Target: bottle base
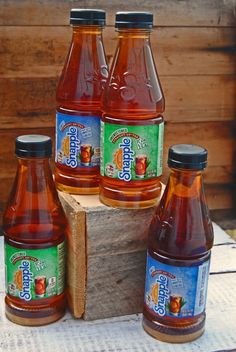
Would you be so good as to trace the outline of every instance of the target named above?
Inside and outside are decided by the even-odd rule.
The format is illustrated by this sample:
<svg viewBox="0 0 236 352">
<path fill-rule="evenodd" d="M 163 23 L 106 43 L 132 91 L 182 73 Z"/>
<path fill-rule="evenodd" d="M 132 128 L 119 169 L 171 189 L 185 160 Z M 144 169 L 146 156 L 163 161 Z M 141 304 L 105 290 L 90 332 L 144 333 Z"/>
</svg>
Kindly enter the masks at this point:
<svg viewBox="0 0 236 352">
<path fill-rule="evenodd" d="M 88 195 L 99 194 L 99 168 L 94 168 L 96 169 L 90 171 L 90 174 L 86 174 L 86 170 L 82 170 L 75 174 L 65 174 L 64 171 L 56 167 L 54 175 L 55 183 L 57 189 L 66 193 L 75 194 Z"/>
<path fill-rule="evenodd" d="M 55 181 L 56 187 L 59 191 L 60 191 L 71 194 L 82 195 L 94 195 L 99 193 L 99 189 L 98 185 L 97 187 L 72 187 L 56 182 Z"/>
<path fill-rule="evenodd" d="M 173 343 L 184 343 L 189 342 L 195 340 L 201 336 L 204 332 L 205 328 L 205 319 L 203 320 L 199 323 L 186 327 L 177 328 L 171 327 L 165 327 L 161 325 L 160 326 L 155 324 L 155 329 L 150 326 L 151 324 L 146 322 L 146 320 L 144 317 L 143 322 L 143 328 L 148 334 L 156 339 L 164 342 Z"/>
<path fill-rule="evenodd" d="M 124 186 L 120 181 L 116 181 L 115 188 L 113 184 L 101 178 L 100 189 L 99 198 L 100 196 L 100 201 L 106 205 L 119 208 L 125 208 L 136 209 L 149 208 L 158 205 L 162 194 L 162 184 L 158 181 L 150 182 L 143 184 L 137 183 L 132 185 L 132 187 Z"/>
<path fill-rule="evenodd" d="M 40 326 L 49 324 L 54 322 L 58 320 L 64 316 L 65 312 L 59 312 L 55 313 L 51 316 L 39 318 L 26 318 L 18 316 L 14 314 L 13 314 L 6 309 L 5 312 L 6 317 L 12 322 L 19 325 L 28 326 Z"/>
<path fill-rule="evenodd" d="M 154 199 L 142 201 L 124 201 L 115 199 L 111 199 L 104 196 L 105 195 L 100 194 L 99 198 L 102 203 L 108 206 L 119 208 L 128 209 L 126 208 L 133 209 L 140 209 L 149 208 L 157 205 L 158 203 L 158 199 Z"/>
<path fill-rule="evenodd" d="M 5 297 L 5 314 L 8 319 L 13 322 L 20 325 L 29 326 L 39 326 L 49 324 L 54 322 L 58 320 L 64 316 L 65 312 L 65 295 L 63 294 L 56 297 L 53 302 L 36 303 L 32 304 L 32 302 L 26 305 L 19 304 L 17 300 L 8 296 Z"/>
</svg>

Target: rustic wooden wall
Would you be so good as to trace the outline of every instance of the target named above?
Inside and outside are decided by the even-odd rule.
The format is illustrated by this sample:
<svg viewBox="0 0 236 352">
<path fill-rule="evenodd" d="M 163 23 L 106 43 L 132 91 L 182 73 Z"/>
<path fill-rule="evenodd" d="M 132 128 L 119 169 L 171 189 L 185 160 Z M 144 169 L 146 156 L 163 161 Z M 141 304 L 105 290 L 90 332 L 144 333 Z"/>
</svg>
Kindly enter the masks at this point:
<svg viewBox="0 0 236 352">
<path fill-rule="evenodd" d="M 107 12 L 108 19 L 104 37 L 107 55 L 111 60 L 116 44 L 116 34 L 113 27 L 115 12 L 119 10 L 148 10 L 155 13 L 155 29 L 152 36 L 152 44 L 158 70 L 166 97 L 165 165 L 167 149 L 171 144 L 182 142 L 199 143 L 209 149 L 209 164 L 205 178 L 209 204 L 212 209 L 232 207 L 234 189 L 233 184 L 234 180 L 235 126 L 234 122 L 236 107 L 235 93 L 236 89 L 236 39 L 235 35 L 236 23 L 236 0 L 184 0 L 180 1 L 174 0 L 118 0 L 99 0 L 76 1 L 60 0 L 0 0 L 0 134 L 1 148 L 0 159 L 1 209 L 4 204 L 15 172 L 14 147 L 14 139 L 18 134 L 39 132 L 54 135 L 55 95 L 57 80 L 67 52 L 71 36 L 71 30 L 68 25 L 70 7 L 104 8 Z"/>
</svg>

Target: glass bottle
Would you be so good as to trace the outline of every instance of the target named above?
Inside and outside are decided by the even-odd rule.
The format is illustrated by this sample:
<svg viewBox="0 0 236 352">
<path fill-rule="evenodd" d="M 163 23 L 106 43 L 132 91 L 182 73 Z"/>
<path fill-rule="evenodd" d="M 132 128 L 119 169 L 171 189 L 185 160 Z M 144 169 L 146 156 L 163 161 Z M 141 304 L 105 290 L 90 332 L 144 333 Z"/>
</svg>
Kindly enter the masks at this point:
<svg viewBox="0 0 236 352">
<path fill-rule="evenodd" d="M 58 189 L 66 192 L 78 194 L 93 194 L 98 193 L 99 187 L 100 143 L 100 125 L 101 109 L 100 102 L 102 89 L 108 75 L 108 71 L 107 66 L 102 37 L 102 30 L 105 23 L 105 12 L 101 10 L 85 9 L 71 9 L 70 22 L 73 28 L 73 35 L 68 55 L 58 84 L 56 96 L 57 102 L 56 127 L 56 154 L 55 161 L 56 165 L 55 174 L 55 181 Z"/>
<path fill-rule="evenodd" d="M 52 143 L 50 137 L 41 135 L 24 135 L 17 137 L 15 150 L 18 161 L 17 173 L 3 218 L 3 227 L 5 242 L 6 293 L 5 302 L 5 310 L 7 318 L 18 324 L 25 325 L 42 325 L 56 321 L 65 314 L 65 294 L 64 290 L 65 272 L 65 246 L 67 223 L 64 212 L 60 203 L 53 179 L 49 161 L 52 151 Z"/>
<path fill-rule="evenodd" d="M 153 219 L 149 230 L 146 275 L 146 281 L 143 316 L 143 327 L 151 335 L 160 340 L 170 342 L 187 342 L 197 338 L 204 332 L 205 318 L 205 309 L 210 258 L 210 251 L 213 244 L 213 230 L 204 193 L 202 172 L 207 162 L 207 150 L 199 146 L 182 144 L 172 146 L 169 150 L 168 164 L 170 168 L 170 176 L 162 199 Z"/>
<path fill-rule="evenodd" d="M 162 173 L 162 159 L 163 131 L 164 125 L 162 113 L 164 112 L 164 97 L 158 77 L 150 44 L 150 34 L 153 24 L 153 14 L 148 12 L 117 12 L 116 17 L 116 25 L 119 41 L 106 85 L 102 97 L 101 150 L 101 167 L 100 198 L 103 203 L 112 206 L 126 208 L 141 208 L 153 206 L 157 201 L 161 193 L 161 185 L 159 177 Z"/>
</svg>

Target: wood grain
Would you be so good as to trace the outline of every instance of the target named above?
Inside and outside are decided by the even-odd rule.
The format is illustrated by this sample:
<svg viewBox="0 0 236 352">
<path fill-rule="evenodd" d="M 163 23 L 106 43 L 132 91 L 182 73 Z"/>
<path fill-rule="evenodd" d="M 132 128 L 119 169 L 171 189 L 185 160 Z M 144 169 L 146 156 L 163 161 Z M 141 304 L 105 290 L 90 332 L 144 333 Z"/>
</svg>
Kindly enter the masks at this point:
<svg viewBox="0 0 236 352">
<path fill-rule="evenodd" d="M 213 210 L 216 209 L 230 209 L 235 208 L 236 205 L 235 200 L 235 187 L 232 185 L 226 185 L 217 184 L 213 185 L 209 185 L 205 187 L 207 202 L 209 209 Z"/>
<path fill-rule="evenodd" d="M 210 0 L 201 0 L 196 2 L 191 0 L 180 1 L 172 0 L 159 0 L 158 2 L 154 0 L 137 1 L 135 0 L 114 0 L 109 2 L 106 0 L 100 0 L 99 3 L 95 0 L 79 0 L 75 1 L 55 0 L 48 1 L 48 0 L 35 1 L 27 0 L 10 0 L 1 2 L 0 25 L 64 25 L 69 24 L 69 12 L 70 8 L 98 8 L 105 9 L 107 13 L 107 22 L 110 26 L 114 24 L 114 15 L 116 11 L 128 11 L 132 10 L 145 11 L 152 11 L 154 14 L 155 24 L 163 26 L 235 26 L 235 0 L 229 0 L 225 1 L 221 0 L 214 1 Z"/>
<path fill-rule="evenodd" d="M 236 38 L 234 29 L 222 27 L 217 28 L 169 27 L 162 27 L 154 30 L 151 36 L 153 54 L 157 64 L 158 70 L 161 75 L 191 75 L 204 74 L 208 75 L 213 74 L 228 75 L 236 73 L 235 52 Z M 16 77 L 51 77 L 59 74 L 64 63 L 71 40 L 72 31 L 70 27 L 47 27 L 43 26 L 31 27 L 27 27 L 4 26 L 0 28 L 0 45 L 1 49 L 0 58 L 0 74 L 7 78 Z M 117 34 L 113 28 L 108 27 L 104 31 L 104 42 L 107 56 L 111 62 L 117 43 Z"/>
<path fill-rule="evenodd" d="M 136 312 L 141 312 L 143 307 L 144 287 L 146 250 L 143 251 L 119 254 L 111 256 L 107 255 L 91 257 L 89 255 L 87 263 L 88 263 L 87 269 L 88 271 L 86 293 L 86 301 L 84 318 L 85 320 L 98 319 L 102 317 L 120 316 L 126 314 L 132 314 Z M 131 233 L 127 232 L 127 237 L 129 237 Z M 113 236 L 112 232 L 109 236 Z"/>
<path fill-rule="evenodd" d="M 80 318 L 84 312 L 85 308 L 85 291 L 87 270 L 86 267 L 86 214 L 80 205 L 76 202 L 73 199 L 70 195 L 60 192 L 59 193 L 60 199 L 67 217 L 69 225 L 67 245 L 67 285 L 68 303 L 71 310 L 77 318 Z"/>
<path fill-rule="evenodd" d="M 98 212 L 95 207 L 86 208 L 87 213 L 86 217 L 87 223 L 87 231 L 88 235 L 87 242 L 87 250 L 90 256 L 100 256 L 102 257 L 108 253 L 115 256 L 115 255 L 135 252 L 145 250 L 146 244 L 147 230 L 150 224 L 155 208 L 144 209 L 142 210 L 115 209 L 103 206 Z"/>
</svg>

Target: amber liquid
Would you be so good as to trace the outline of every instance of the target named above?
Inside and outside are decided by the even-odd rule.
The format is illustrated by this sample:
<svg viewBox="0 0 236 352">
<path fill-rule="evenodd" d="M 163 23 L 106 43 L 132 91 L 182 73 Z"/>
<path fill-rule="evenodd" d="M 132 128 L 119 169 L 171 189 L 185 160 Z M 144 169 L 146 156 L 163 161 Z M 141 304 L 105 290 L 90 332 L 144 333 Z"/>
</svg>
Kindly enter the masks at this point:
<svg viewBox="0 0 236 352">
<path fill-rule="evenodd" d="M 192 171 L 174 170 L 172 168 L 169 181 L 160 204 L 154 217 L 149 231 L 148 244 L 148 252 L 151 257 L 163 263 L 170 265 L 188 267 L 192 265 L 200 264 L 209 259 L 210 255 L 210 250 L 213 244 L 213 231 L 203 190 L 202 177 L 201 172 L 197 171 Z M 150 334 L 160 340 L 171 342 L 186 342 L 197 338 L 203 333 L 205 321 L 205 311 L 197 316 L 188 318 L 166 317 L 162 317 L 156 314 L 145 304 L 143 314 L 143 325 L 145 330 Z"/>
<path fill-rule="evenodd" d="M 96 116 L 101 117 L 101 99 L 102 89 L 108 75 L 107 65 L 103 46 L 102 35 L 102 28 L 98 26 L 77 26 L 73 28 L 73 36 L 67 59 L 60 78 L 56 94 L 57 104 L 57 111 L 65 114 L 74 115 L 78 115 L 82 117 L 86 120 L 91 116 Z M 56 186 L 60 190 L 71 193 L 80 194 L 96 194 L 99 190 L 99 166 L 94 167 L 88 166 L 72 168 L 63 164 L 56 162 L 55 177 Z"/>
<path fill-rule="evenodd" d="M 128 30 L 119 30 L 119 41 L 113 62 L 103 95 L 102 100 L 103 121 L 115 124 L 128 125 L 141 125 L 160 124 L 163 120 L 162 114 L 164 110 L 164 98 L 152 55 L 150 44 L 150 31 L 141 29 L 130 29 Z M 160 196 L 161 192 L 161 185 L 159 177 L 146 180 L 138 180 L 128 182 L 103 176 L 100 183 L 100 198 L 102 202 L 108 205 L 127 208 L 142 208 L 149 207 L 155 204 Z"/>
<path fill-rule="evenodd" d="M 67 222 L 57 194 L 48 159 L 35 158 L 31 159 L 22 158 L 18 160 L 18 169 L 13 187 L 3 219 L 3 226 L 5 242 L 14 247 L 26 249 L 43 249 L 58 245 L 66 239 Z M 65 311 L 65 292 L 59 295 L 49 298 L 42 298 L 38 300 L 33 300 L 26 303 L 25 301 L 7 294 L 5 298 L 5 304 L 6 316 L 14 322 L 23 325 L 42 325 L 56 321 L 64 315 Z"/>
<path fill-rule="evenodd" d="M 160 124 L 163 120 L 162 114 L 164 111 L 164 98 L 152 55 L 150 44 L 150 31 L 138 29 L 130 29 L 128 30 L 119 30 L 119 41 L 110 72 L 104 91 L 102 98 L 102 110 L 103 112 L 102 121 L 115 124 L 128 125 L 141 125 Z M 137 208 L 149 207 L 155 204 L 160 196 L 161 192 L 161 186 L 159 177 L 146 180 L 131 181 L 127 182 L 117 179 L 102 176 L 100 183 L 100 198 L 102 202 L 108 205 L 120 207 Z"/>
</svg>

